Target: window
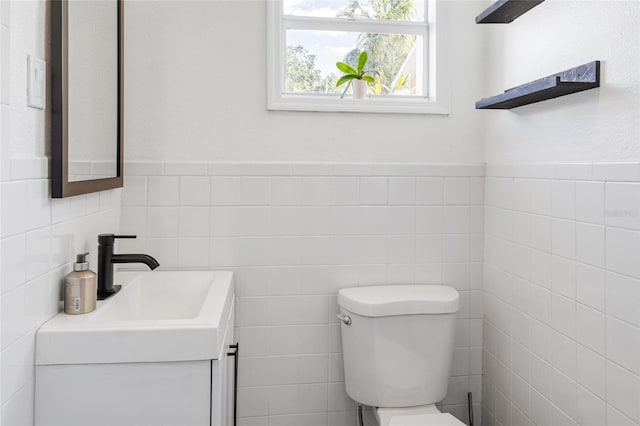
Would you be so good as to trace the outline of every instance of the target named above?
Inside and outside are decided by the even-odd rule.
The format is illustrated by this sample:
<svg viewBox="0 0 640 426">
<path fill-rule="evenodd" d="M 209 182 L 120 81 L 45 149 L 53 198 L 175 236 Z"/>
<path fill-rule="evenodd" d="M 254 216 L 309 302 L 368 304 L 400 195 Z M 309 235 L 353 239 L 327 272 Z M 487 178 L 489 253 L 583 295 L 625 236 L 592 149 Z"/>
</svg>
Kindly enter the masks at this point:
<svg viewBox="0 0 640 426">
<path fill-rule="evenodd" d="M 337 111 L 448 114 L 448 78 L 444 70 L 445 65 L 441 16 L 441 4 L 435 0 L 275 0 L 269 2 L 268 95 L 268 108 L 277 110 Z M 366 50 L 369 58 L 365 71 L 376 79 L 369 87 L 365 100 L 352 99 L 350 85 L 335 86 L 342 73 L 336 67 L 336 61 L 345 62 L 355 67 L 359 53 Z"/>
</svg>

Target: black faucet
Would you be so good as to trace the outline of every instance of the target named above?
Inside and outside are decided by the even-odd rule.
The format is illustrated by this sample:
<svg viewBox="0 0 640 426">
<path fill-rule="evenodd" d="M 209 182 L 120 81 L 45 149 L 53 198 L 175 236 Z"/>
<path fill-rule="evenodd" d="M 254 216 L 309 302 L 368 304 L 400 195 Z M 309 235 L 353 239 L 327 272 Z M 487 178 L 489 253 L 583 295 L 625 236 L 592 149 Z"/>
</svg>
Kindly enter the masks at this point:
<svg viewBox="0 0 640 426">
<path fill-rule="evenodd" d="M 136 235 L 126 235 L 100 234 L 98 237 L 98 283 L 97 296 L 98 300 L 104 300 L 116 294 L 121 289 L 120 285 L 113 286 L 113 263 L 145 263 L 152 271 L 160 266 L 156 259 L 146 254 L 113 254 L 114 244 L 115 238 L 136 238 Z"/>
</svg>

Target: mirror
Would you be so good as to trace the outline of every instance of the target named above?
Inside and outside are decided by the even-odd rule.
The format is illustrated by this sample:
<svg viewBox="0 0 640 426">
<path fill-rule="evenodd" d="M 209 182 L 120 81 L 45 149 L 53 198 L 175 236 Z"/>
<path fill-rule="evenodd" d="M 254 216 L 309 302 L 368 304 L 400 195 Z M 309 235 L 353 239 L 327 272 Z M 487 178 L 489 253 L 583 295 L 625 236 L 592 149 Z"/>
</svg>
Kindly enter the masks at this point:
<svg viewBox="0 0 640 426">
<path fill-rule="evenodd" d="M 59 198 L 122 187 L 122 41 L 122 0 L 52 0 L 51 4 L 51 63 L 52 197 Z"/>
</svg>

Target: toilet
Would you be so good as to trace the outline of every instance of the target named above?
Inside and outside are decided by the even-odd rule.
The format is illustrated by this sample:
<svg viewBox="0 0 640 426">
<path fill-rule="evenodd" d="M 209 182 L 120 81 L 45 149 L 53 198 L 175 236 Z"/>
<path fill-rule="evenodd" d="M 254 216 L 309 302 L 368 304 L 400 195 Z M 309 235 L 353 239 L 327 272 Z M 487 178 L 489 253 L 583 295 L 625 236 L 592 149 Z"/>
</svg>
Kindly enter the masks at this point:
<svg viewBox="0 0 640 426">
<path fill-rule="evenodd" d="M 434 404 L 443 400 L 446 394 L 453 350 L 456 315 L 459 307 L 459 294 L 455 289 L 442 285 L 385 285 L 342 289 L 338 293 L 342 336 L 346 392 L 352 399 L 361 404 L 373 407 L 378 426 L 463 426 L 463 423 L 450 414 L 440 412 Z"/>
</svg>

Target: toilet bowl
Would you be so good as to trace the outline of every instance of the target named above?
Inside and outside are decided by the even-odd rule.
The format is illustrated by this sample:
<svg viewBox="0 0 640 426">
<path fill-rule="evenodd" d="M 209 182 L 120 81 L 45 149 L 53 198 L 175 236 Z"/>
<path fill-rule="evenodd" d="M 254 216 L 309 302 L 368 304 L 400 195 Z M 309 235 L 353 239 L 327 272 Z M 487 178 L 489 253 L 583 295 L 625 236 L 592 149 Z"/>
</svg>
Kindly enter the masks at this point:
<svg viewBox="0 0 640 426">
<path fill-rule="evenodd" d="M 374 410 L 376 420 L 379 426 L 464 426 L 466 425 L 449 413 L 443 413 L 439 411 L 435 405 L 427 405 L 427 406 L 400 408 L 378 408 Z"/>
<path fill-rule="evenodd" d="M 449 414 L 440 412 L 435 405 L 446 396 L 453 349 L 456 316 L 459 306 L 459 294 L 455 289 L 442 285 L 419 285 L 413 284 L 348 288 L 338 291 L 338 301 L 340 312 L 345 380 L 346 393 L 355 401 L 375 408 L 375 415 L 379 426 L 461 426 L 465 424 Z"/>
</svg>

